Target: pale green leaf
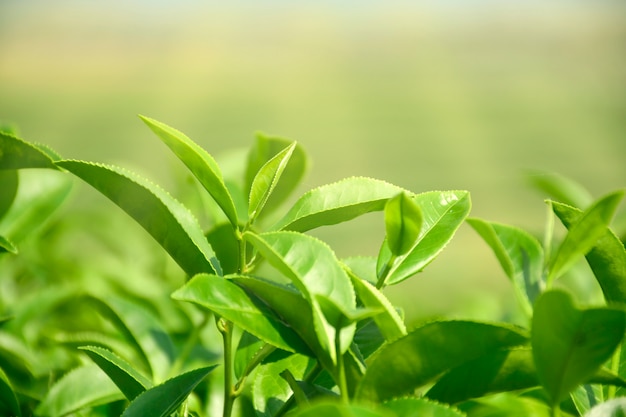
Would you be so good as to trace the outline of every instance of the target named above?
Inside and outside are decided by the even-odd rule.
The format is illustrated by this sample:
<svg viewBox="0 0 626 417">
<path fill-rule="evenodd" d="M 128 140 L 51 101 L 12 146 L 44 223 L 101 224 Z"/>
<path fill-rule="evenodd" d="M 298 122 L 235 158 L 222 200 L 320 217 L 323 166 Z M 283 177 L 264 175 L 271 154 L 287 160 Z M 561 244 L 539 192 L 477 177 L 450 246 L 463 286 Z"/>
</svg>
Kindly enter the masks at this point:
<svg viewBox="0 0 626 417">
<path fill-rule="evenodd" d="M 385 216 L 386 240 L 388 246 L 393 256 L 400 256 L 406 254 L 414 245 L 420 233 L 422 222 L 422 214 L 419 206 L 405 193 L 403 192 L 388 200 L 385 206 L 384 211 Z"/>
<path fill-rule="evenodd" d="M 434 191 L 420 194 L 413 197 L 415 202 L 420 208 L 423 220 L 420 234 L 416 242 L 407 254 L 397 257 L 384 279 L 384 285 L 396 284 L 414 275 L 424 269 L 445 247 L 452 238 L 469 213 L 471 206 L 469 191 Z M 377 271 L 383 270 L 383 266 L 389 263 L 392 254 L 386 244 L 380 250 Z"/>
<path fill-rule="evenodd" d="M 311 190 L 300 197 L 283 218 L 273 226 L 271 230 L 280 230 L 307 231 L 321 226 L 337 224 L 370 212 L 383 210 L 387 200 L 401 192 L 406 191 L 401 188 L 383 181 L 364 177 L 352 177 Z"/>
<path fill-rule="evenodd" d="M 444 372 L 468 362 L 499 350 L 525 344 L 528 339 L 521 331 L 510 326 L 489 324 L 466 321 L 436 321 L 424 325 L 413 330 L 403 337 L 381 347 L 369 361 L 369 365 L 357 393 L 357 398 L 370 401 L 382 401 L 412 393 L 418 388 L 430 382 Z"/>
<path fill-rule="evenodd" d="M 519 228 L 486 221 L 479 219 L 467 219 L 468 222 L 492 249 L 504 271 L 513 284 L 515 291 L 527 314 L 531 316 L 534 301 L 541 291 L 541 287 L 544 261 L 543 256 L 543 250 L 540 243 L 531 235 Z"/>
<path fill-rule="evenodd" d="M 496 394 L 463 404 L 463 408 L 469 416 L 474 417 L 553 417 L 551 409 L 542 401 L 532 398 L 518 395 L 520 393 L 507 393 Z"/>
<path fill-rule="evenodd" d="M 609 194 L 598 200 L 583 213 L 578 221 L 569 228 L 568 232 L 563 241 L 559 246 L 554 256 L 549 263 L 547 281 L 549 283 L 563 274 L 582 256 L 591 250 L 596 244 L 599 239 L 604 236 L 617 207 L 624 195 L 624 191 L 618 191 Z"/>
<path fill-rule="evenodd" d="M 257 173 L 252 183 L 249 196 L 249 200 L 248 215 L 251 222 L 258 217 L 278 183 L 283 173 L 296 146 L 296 141 L 288 146 L 273 157 L 262 166 Z"/>
<path fill-rule="evenodd" d="M 606 229 L 603 236 L 597 241 L 595 245 L 586 255 L 586 259 L 602 289 L 606 302 L 626 304 L 626 251 L 623 244 L 619 239 L 610 229 Z M 564 225 L 569 229 L 579 222 L 584 213 L 580 210 L 563 204 L 552 202 L 554 212 Z"/>
<path fill-rule="evenodd" d="M 555 173 L 541 172 L 534 172 L 527 175 L 530 182 L 538 189 L 544 192 L 550 199 L 575 207 L 583 209 L 592 204 L 593 198 L 587 189 L 583 186 L 570 178 Z"/>
<path fill-rule="evenodd" d="M 562 291 L 554 290 L 543 293 L 538 299 L 535 305 L 532 323 L 532 344 L 534 361 L 540 381 L 546 390 L 553 404 L 557 403 L 578 385 L 586 381 L 599 370 L 601 366 L 612 354 L 621 341 L 626 330 L 626 314 L 622 310 L 607 308 L 598 308 L 582 310 L 574 305 L 570 295 Z"/>
<path fill-rule="evenodd" d="M 123 395 L 118 388 L 99 367 L 94 364 L 90 364 L 75 369 L 66 374 L 54 384 L 35 410 L 37 416 L 53 417 L 64 416 L 85 409 L 124 399 Z"/>
<path fill-rule="evenodd" d="M 294 331 L 280 321 L 278 317 L 258 299 L 227 279 L 213 275 L 199 274 L 194 277 L 181 288 L 176 291 L 172 296 L 175 300 L 191 302 L 203 307 L 232 322 L 236 325 L 268 343 L 285 350 L 293 352 L 300 352 L 306 349 L 302 341 Z"/>
<path fill-rule="evenodd" d="M 382 404 L 384 407 L 394 412 L 397 417 L 463 417 L 467 415 L 456 409 L 446 405 L 436 403 L 423 398 L 407 397 L 409 398 L 399 398 L 388 401 Z"/>
<path fill-rule="evenodd" d="M 287 199 L 296 188 L 304 176 L 308 168 L 308 161 L 306 153 L 300 144 L 297 144 L 286 166 L 282 176 L 268 200 L 264 211 L 271 211 Z M 245 173 L 246 183 L 245 187 L 248 191 L 251 189 L 253 180 L 257 173 L 263 165 L 292 143 L 293 141 L 281 138 L 269 136 L 261 133 L 257 133 L 255 142 L 248 154 L 248 160 Z"/>
<path fill-rule="evenodd" d="M 86 346 L 80 348 L 102 369 L 121 391 L 128 400 L 132 400 L 147 389 L 152 386 L 152 382 L 135 369 L 127 362 L 119 357 L 109 350 L 94 346 Z"/>
<path fill-rule="evenodd" d="M 204 272 L 222 274 L 221 268 L 213 250 L 207 241 L 197 221 L 185 207 L 158 186 L 128 171 L 119 168 L 79 161 L 66 160 L 57 162 L 60 167 L 68 170 L 94 187 L 130 215 L 161 245 L 189 276 Z"/>
<path fill-rule="evenodd" d="M 216 366 L 211 366 L 190 371 L 168 380 L 161 384 L 147 390 L 134 399 L 124 412 L 121 417 L 167 417 L 181 405 L 193 390 Z"/>
<path fill-rule="evenodd" d="M 150 118 L 143 116 L 139 116 L 149 127 L 176 155 L 188 168 L 213 198 L 223 211 L 234 228 L 238 228 L 238 221 L 237 214 L 233 200 L 225 184 L 220 168 L 212 156 L 201 147 L 181 132 L 165 124 Z"/>
<path fill-rule="evenodd" d="M 391 411 L 381 407 L 369 407 L 364 405 L 350 404 L 345 404 L 335 401 L 333 402 L 317 402 L 308 407 L 303 407 L 290 415 L 290 417 L 318 417 L 322 416 L 327 417 L 397 417 L 397 415 Z"/>
</svg>

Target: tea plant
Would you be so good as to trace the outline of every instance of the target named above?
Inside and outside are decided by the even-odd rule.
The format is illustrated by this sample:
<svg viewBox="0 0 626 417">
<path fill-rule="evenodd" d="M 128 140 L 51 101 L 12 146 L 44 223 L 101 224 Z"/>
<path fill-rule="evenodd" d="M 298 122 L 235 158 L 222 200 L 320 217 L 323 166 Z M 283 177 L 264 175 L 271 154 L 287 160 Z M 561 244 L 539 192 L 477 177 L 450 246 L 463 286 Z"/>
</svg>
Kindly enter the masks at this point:
<svg viewBox="0 0 626 417">
<path fill-rule="evenodd" d="M 0 247 L 3 251 L 2 275 L 4 315 L 0 326 L 0 413 L 17 416 L 113 415 L 132 416 L 320 416 L 537 416 L 620 415 L 626 400 L 620 396 L 626 384 L 622 345 L 626 324 L 626 254 L 622 241 L 608 228 L 624 194 L 619 190 L 589 203 L 561 177 L 540 177 L 542 189 L 560 193 L 559 201 L 547 201 L 550 212 L 543 242 L 519 228 L 469 217 L 470 192 L 457 190 L 416 193 L 379 180 L 357 176 L 312 189 L 281 210 L 305 174 L 308 159 L 300 144 L 259 134 L 242 165 L 240 178 L 226 176 L 214 158 L 184 134 L 160 122 L 142 116 L 142 120 L 194 175 L 203 204 L 195 213 L 158 186 L 123 168 L 76 160 L 66 160 L 46 148 L 23 141 L 10 132 L 0 133 Z M 162 268 L 130 268 L 101 283 L 76 273 L 76 282 L 57 283 L 54 272 L 43 274 L 20 261 L 19 242 L 60 204 L 68 190 L 71 173 L 114 202 L 149 233 L 185 273 L 184 283 L 168 278 Z M 437 257 L 466 221 L 491 248 L 515 290 L 524 316 L 523 325 L 437 318 L 407 330 L 401 310 L 388 301 L 383 290 L 416 275 Z M 374 211 L 383 211 L 385 230 L 378 255 L 339 259 L 329 245 L 306 232 L 348 221 Z M 558 281 L 584 256 L 607 302 L 599 306 L 584 306 Z M 46 168 L 37 179 L 56 178 L 25 198 L 18 198 L 22 174 L 32 168 Z M 566 233 L 559 243 L 553 238 L 554 215 L 565 225 Z M 174 286 L 169 300 L 156 289 Z M 35 289 L 33 297 L 20 288 L 25 282 Z M 113 257 L 95 268 L 109 268 Z M 65 264 L 60 270 L 72 274 L 73 268 Z M 113 235 L 111 245 L 125 245 Z M 196 218 L 208 219 L 204 228 Z M 33 240 L 45 244 L 45 235 Z"/>
</svg>

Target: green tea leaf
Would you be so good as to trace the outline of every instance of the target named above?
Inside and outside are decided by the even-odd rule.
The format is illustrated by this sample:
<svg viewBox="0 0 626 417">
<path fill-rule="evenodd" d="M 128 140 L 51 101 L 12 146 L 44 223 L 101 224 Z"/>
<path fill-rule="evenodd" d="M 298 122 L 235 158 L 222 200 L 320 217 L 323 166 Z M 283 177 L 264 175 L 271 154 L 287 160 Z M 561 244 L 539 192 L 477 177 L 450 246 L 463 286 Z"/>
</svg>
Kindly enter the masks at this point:
<svg viewBox="0 0 626 417">
<path fill-rule="evenodd" d="M 437 321 L 426 324 L 411 331 L 408 335 L 381 347 L 371 360 L 357 392 L 357 398 L 370 401 L 383 401 L 400 396 L 413 393 L 416 389 L 428 383 L 444 372 L 470 361 L 498 351 L 502 349 L 521 345 L 527 342 L 527 337 L 519 330 L 512 327 L 465 321 Z"/>
<path fill-rule="evenodd" d="M 79 161 L 66 160 L 57 162 L 59 166 L 68 170 L 94 187 L 121 208 L 139 223 L 164 248 L 189 276 L 204 272 L 222 274 L 221 268 L 213 250 L 207 241 L 197 221 L 185 207 L 156 185 L 130 172 L 119 168 Z"/>
<path fill-rule="evenodd" d="M 8 210 L 0 220 L 0 234 L 13 243 L 18 244 L 28 237 L 34 235 L 36 231 L 42 227 L 68 196 L 72 185 L 72 179 L 67 174 L 53 171 L 29 170 L 22 170 L 19 174 L 19 187 L 12 203 Z"/>
<path fill-rule="evenodd" d="M 624 195 L 624 191 L 616 191 L 598 200 L 584 212 L 578 221 L 570 227 L 566 236 L 558 248 L 548 267 L 548 271 L 547 282 L 549 283 L 563 274 L 582 256 L 591 250 L 599 239 L 604 236 L 614 213 L 617 207 Z"/>
<path fill-rule="evenodd" d="M 243 331 L 238 343 L 234 360 L 234 370 L 236 378 L 240 378 L 244 373 L 244 372 L 255 356 L 261 352 L 266 347 L 267 343 L 246 331 Z"/>
<path fill-rule="evenodd" d="M 467 219 L 468 222 L 492 249 L 506 274 L 513 284 L 517 295 L 528 315 L 532 315 L 532 306 L 541 289 L 543 269 L 543 250 L 540 243 L 531 235 L 518 228 L 477 219 Z"/>
<path fill-rule="evenodd" d="M 382 405 L 386 408 L 394 412 L 399 417 L 463 417 L 467 415 L 458 410 L 445 405 L 436 403 L 422 398 L 398 398 L 386 402 Z"/>
<path fill-rule="evenodd" d="M 240 242 L 237 237 L 238 231 L 235 231 L 229 223 L 222 223 L 210 229 L 206 234 L 206 238 L 213 249 L 216 256 L 219 261 L 221 267 L 224 274 L 230 274 L 235 273 L 239 270 L 240 254 Z"/>
<path fill-rule="evenodd" d="M 623 417 L 626 413 L 626 398 L 622 397 L 605 402 L 594 407 L 585 414 L 584 417 Z"/>
<path fill-rule="evenodd" d="M 6 238 L 2 236 L 0 236 L 0 253 L 5 252 L 9 252 L 15 254 L 18 252 L 17 249 L 13 243 Z"/>
<path fill-rule="evenodd" d="M 423 219 L 420 234 L 416 242 L 407 254 L 398 257 L 384 279 L 384 285 L 391 285 L 399 283 L 424 269 L 443 250 L 467 216 L 471 207 L 469 192 L 465 191 L 435 191 L 414 195 L 414 202 L 420 207 Z M 383 270 L 383 266 L 389 263 L 392 254 L 387 245 L 383 245 L 379 255 L 377 271 Z"/>
<path fill-rule="evenodd" d="M 469 416 L 476 417 L 553 417 L 552 411 L 544 402 L 537 399 L 519 395 L 519 393 L 503 393 L 493 395 L 463 404 L 462 408 Z M 562 415 L 569 417 L 571 415 L 562 413 Z"/>
<path fill-rule="evenodd" d="M 89 364 L 75 369 L 65 375 L 54 384 L 35 410 L 37 416 L 48 416 L 52 417 L 63 416 L 85 409 L 123 399 L 124 397 L 117 387 L 98 366 Z"/>
<path fill-rule="evenodd" d="M 571 179 L 555 173 L 535 172 L 527 176 L 534 186 L 545 193 L 552 199 L 568 205 L 584 209 L 592 203 L 593 199 L 588 190 L 580 184 Z"/>
<path fill-rule="evenodd" d="M 144 116 L 139 116 L 150 128 L 176 155 L 189 169 L 205 189 L 213 198 L 223 211 L 234 228 L 238 228 L 238 221 L 237 214 L 233 200 L 224 182 L 221 170 L 212 156 L 201 147 L 181 132 L 165 124 Z"/>
<path fill-rule="evenodd" d="M 326 225 L 337 224 L 357 217 L 370 212 L 383 210 L 387 200 L 406 190 L 383 181 L 361 177 L 353 177 L 331 184 L 325 185 L 310 191 L 300 197 L 283 218 L 274 225 L 270 230 L 290 230 L 302 232 Z"/>
<path fill-rule="evenodd" d="M 18 175 L 17 170 L 0 170 L 0 218 L 2 218 L 9 209 L 15 198 L 17 193 L 18 187 Z"/>
<path fill-rule="evenodd" d="M 151 381 L 134 368 L 130 364 L 119 357 L 109 350 L 94 346 L 86 346 L 80 348 L 102 369 L 121 391 L 128 400 L 132 400 L 147 389 L 149 389 L 152 385 Z"/>
<path fill-rule="evenodd" d="M 147 390 L 134 399 L 126 409 L 121 417 L 167 417 L 182 404 L 192 391 L 216 366 L 212 366 L 194 370 L 177 376 L 168 380 L 161 384 Z"/>
<path fill-rule="evenodd" d="M 453 404 L 494 393 L 520 390 L 538 386 L 539 382 L 533 361 L 532 353 L 529 348 L 513 348 L 490 353 L 463 364 L 451 370 L 438 380 L 425 396 L 440 402 Z"/>
<path fill-rule="evenodd" d="M 284 379 L 279 377 L 280 373 L 288 369 L 296 379 L 300 380 L 304 379 L 307 374 L 315 366 L 315 360 L 309 357 L 280 351 L 277 351 L 268 357 L 264 364 L 260 365 L 257 370 L 252 389 L 252 394 L 255 411 L 259 417 L 270 417 L 275 415 L 280 409 L 290 405 L 285 405 L 288 401 L 292 394 L 290 386 Z"/>
<path fill-rule="evenodd" d="M 626 330 L 626 316 L 623 311 L 609 308 L 600 308 L 581 310 L 575 307 L 570 296 L 566 292 L 553 290 L 543 293 L 538 299 L 535 305 L 532 323 L 532 344 L 534 361 L 540 381 L 546 390 L 553 404 L 557 403 L 578 385 L 589 379 L 612 354 L 621 341 Z"/>
<path fill-rule="evenodd" d="M 293 413 L 289 416 L 298 417 L 318 417 L 322 416 L 327 417 L 396 417 L 397 415 L 390 411 L 381 407 L 375 408 L 354 404 L 344 404 L 334 401 L 336 402 L 324 402 L 316 403 L 308 407 L 304 407 Z"/>
<path fill-rule="evenodd" d="M 48 153 L 32 143 L 27 142 L 7 132 L 0 131 L 0 170 L 11 170 L 27 168 L 43 168 L 58 169 L 54 164 Z"/>
<path fill-rule="evenodd" d="M 306 349 L 302 341 L 294 331 L 283 323 L 260 300 L 227 279 L 213 275 L 199 274 L 194 277 L 186 284 L 171 295 L 175 300 L 192 302 L 211 311 L 228 320 L 259 338 L 281 349 L 293 352 L 300 352 Z"/>
<path fill-rule="evenodd" d="M 583 415 L 598 403 L 603 402 L 603 387 L 598 385 L 592 385 L 587 384 L 583 385 L 580 385 L 573 390 L 570 394 L 570 398 L 579 414 Z"/>
<path fill-rule="evenodd" d="M 274 156 L 261 167 L 253 180 L 250 191 L 249 200 L 248 215 L 251 223 L 260 214 L 279 181 L 287 165 L 297 143 L 293 143 Z"/>
<path fill-rule="evenodd" d="M 2 369 L 0 369 L 0 413 L 3 415 L 21 417 L 21 412 L 17 397 L 10 382 L 8 378 Z"/>
<path fill-rule="evenodd" d="M 356 292 L 357 296 L 366 307 L 377 309 L 383 313 L 373 316 L 373 319 L 387 341 L 392 341 L 406 335 L 407 331 L 404 322 L 386 297 L 374 286 L 351 273 L 349 273 L 351 280 Z"/>
<path fill-rule="evenodd" d="M 387 201 L 384 211 L 385 215 L 386 237 L 386 242 L 394 256 L 400 256 L 406 254 L 413 246 L 419 235 L 422 224 L 422 214 L 419 207 L 407 194 L 403 192 L 392 198 Z"/>
<path fill-rule="evenodd" d="M 277 183 L 272 193 L 269 197 L 266 204 L 265 211 L 270 211 L 274 209 L 287 199 L 291 193 L 295 190 L 307 171 L 308 163 L 307 155 L 301 145 L 297 144 L 293 151 L 285 168 L 280 182 Z M 264 164 L 290 145 L 293 141 L 281 138 L 268 136 L 260 133 L 257 133 L 255 142 L 248 155 L 248 161 L 245 174 L 246 182 L 246 191 L 251 189 L 254 178 Z"/>
<path fill-rule="evenodd" d="M 603 236 L 597 241 L 595 245 L 586 255 L 586 259 L 602 289 L 606 301 L 610 303 L 619 303 L 626 304 L 626 251 L 623 244 L 619 239 L 610 229 L 606 229 Z M 583 215 L 581 210 L 563 204 L 552 202 L 553 210 L 562 223 L 569 229 L 579 222 Z"/>
</svg>

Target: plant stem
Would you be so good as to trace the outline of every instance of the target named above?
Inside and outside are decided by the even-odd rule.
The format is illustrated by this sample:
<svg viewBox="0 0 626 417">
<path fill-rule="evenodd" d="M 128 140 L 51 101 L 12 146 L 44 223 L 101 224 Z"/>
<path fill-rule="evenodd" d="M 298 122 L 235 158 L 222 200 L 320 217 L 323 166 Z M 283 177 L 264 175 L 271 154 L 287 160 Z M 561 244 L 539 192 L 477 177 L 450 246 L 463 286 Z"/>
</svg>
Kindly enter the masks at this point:
<svg viewBox="0 0 626 417">
<path fill-rule="evenodd" d="M 316 362 L 315 366 L 310 370 L 304 379 L 305 382 L 312 383 L 313 380 L 319 376 L 323 369 L 319 362 Z M 280 408 L 274 415 L 273 417 L 282 417 L 290 410 L 292 405 L 295 400 L 293 393 L 288 399 Z"/>
<path fill-rule="evenodd" d="M 389 273 L 397 257 L 394 255 L 392 255 L 388 262 L 385 264 L 384 268 L 380 271 L 376 285 L 377 290 L 378 289 L 382 289 L 382 288 Z"/>
<path fill-rule="evenodd" d="M 232 323 L 222 318 L 218 318 L 216 323 L 218 329 L 222 335 L 223 341 L 224 374 L 224 394 L 223 417 L 231 417 L 234 403 L 236 396 L 233 391 L 233 367 L 232 334 Z"/>
<path fill-rule="evenodd" d="M 349 400 L 349 396 L 347 387 L 347 383 L 345 370 L 345 366 L 343 356 L 340 351 L 340 345 L 341 341 L 340 336 L 340 329 L 336 329 L 335 342 L 335 347 L 337 358 L 337 377 L 338 381 L 336 381 L 340 392 L 341 399 L 343 403 L 348 404 Z"/>
<path fill-rule="evenodd" d="M 236 231 L 236 235 L 239 242 L 239 263 L 238 272 L 241 273 L 245 273 L 247 269 L 246 260 L 246 242 L 242 235 L 241 231 L 238 228 Z"/>
<path fill-rule="evenodd" d="M 613 355 L 611 361 L 611 370 L 614 374 L 619 375 L 620 366 L 622 350 L 622 345 L 620 344 Z M 616 385 L 609 385 L 607 392 L 607 400 L 615 398 L 617 389 Z"/>
</svg>

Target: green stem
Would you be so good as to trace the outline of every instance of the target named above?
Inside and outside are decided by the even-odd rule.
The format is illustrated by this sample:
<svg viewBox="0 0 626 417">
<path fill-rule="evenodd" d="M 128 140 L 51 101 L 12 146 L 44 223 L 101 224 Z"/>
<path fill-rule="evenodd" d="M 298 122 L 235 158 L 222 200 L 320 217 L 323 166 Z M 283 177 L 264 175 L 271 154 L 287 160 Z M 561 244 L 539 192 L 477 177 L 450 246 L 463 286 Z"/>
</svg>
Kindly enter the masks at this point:
<svg viewBox="0 0 626 417">
<path fill-rule="evenodd" d="M 619 375 L 621 358 L 622 350 L 622 345 L 620 344 L 615 352 L 612 357 L 611 362 L 611 370 L 615 375 Z M 609 385 L 607 392 L 607 401 L 616 397 L 617 387 L 614 385 Z"/>
<path fill-rule="evenodd" d="M 340 345 L 341 341 L 340 334 L 340 329 L 336 329 L 335 342 L 335 349 L 337 357 L 337 383 L 340 393 L 341 399 L 343 403 L 348 404 L 349 402 L 349 395 L 347 385 L 347 381 L 346 377 L 344 360 L 343 356 L 340 351 Z"/>
<path fill-rule="evenodd" d="M 233 391 L 233 354 L 232 331 L 232 323 L 220 317 L 217 321 L 217 327 L 222 335 L 223 341 L 224 373 L 224 394 L 223 417 L 230 417 L 232 414 L 233 407 L 236 396 Z"/>
<path fill-rule="evenodd" d="M 388 262 L 385 264 L 384 268 L 380 271 L 376 286 L 377 289 L 381 289 L 384 285 L 386 279 L 394 263 L 397 258 L 395 255 L 392 255 Z"/>
<path fill-rule="evenodd" d="M 304 379 L 305 382 L 311 383 L 319 376 L 323 369 L 319 362 L 316 362 L 315 366 L 310 370 Z M 291 409 L 293 404 L 295 400 L 293 393 L 288 399 L 280 408 L 274 415 L 273 417 L 282 417 Z"/>
<path fill-rule="evenodd" d="M 190 355 L 194 347 L 196 346 L 201 332 L 204 328 L 212 315 L 209 313 L 205 313 L 202 320 L 197 326 L 194 326 L 185 343 L 180 353 L 177 357 L 175 361 L 172 365 L 169 371 L 169 376 L 172 377 L 176 376 L 180 371 L 183 365 Z"/>
</svg>

